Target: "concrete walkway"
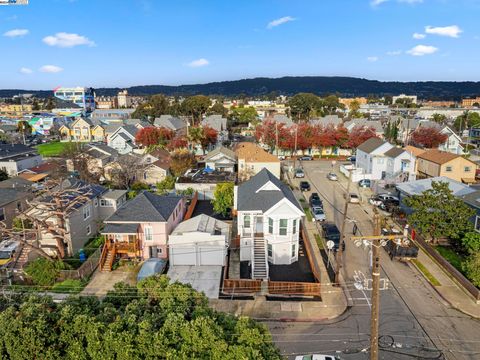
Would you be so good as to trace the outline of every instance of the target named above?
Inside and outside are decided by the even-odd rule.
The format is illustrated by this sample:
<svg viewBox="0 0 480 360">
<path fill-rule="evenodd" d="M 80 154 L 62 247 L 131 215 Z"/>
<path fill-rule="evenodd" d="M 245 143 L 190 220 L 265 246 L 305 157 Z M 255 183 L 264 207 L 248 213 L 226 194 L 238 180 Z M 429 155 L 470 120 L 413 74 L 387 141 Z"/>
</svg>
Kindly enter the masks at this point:
<svg viewBox="0 0 480 360">
<path fill-rule="evenodd" d="M 135 282 L 135 277 L 134 279 L 135 272 L 125 266 L 122 266 L 117 269 L 113 271 L 109 272 L 103 272 L 98 269 L 94 272 L 90 281 L 86 287 L 82 291 L 79 295 L 90 296 L 94 296 L 101 297 L 105 296 L 108 291 L 113 290 L 115 284 L 119 282 L 125 282 L 134 286 Z"/>
<path fill-rule="evenodd" d="M 463 288 L 457 285 L 455 281 L 450 278 L 436 262 L 429 257 L 424 251 L 420 249 L 418 257 L 418 261 L 425 266 L 425 268 L 438 280 L 441 285 L 437 286 L 431 285 L 441 297 L 453 307 L 461 311 L 466 314 L 476 318 L 480 318 L 480 304 L 477 304 L 470 295 L 464 292 Z M 411 267 L 416 269 L 419 273 L 423 274 L 414 264 L 410 263 Z"/>
</svg>

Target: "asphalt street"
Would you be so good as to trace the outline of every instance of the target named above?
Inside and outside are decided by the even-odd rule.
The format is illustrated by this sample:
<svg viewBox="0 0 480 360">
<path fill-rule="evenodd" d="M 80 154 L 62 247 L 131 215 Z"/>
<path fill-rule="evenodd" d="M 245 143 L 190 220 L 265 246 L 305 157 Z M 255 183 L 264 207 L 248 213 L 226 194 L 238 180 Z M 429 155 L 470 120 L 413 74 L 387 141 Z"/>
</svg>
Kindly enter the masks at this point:
<svg viewBox="0 0 480 360">
<path fill-rule="evenodd" d="M 450 307 L 412 266 L 389 258 L 385 251 L 381 249 L 382 277 L 387 283 L 380 292 L 380 359 L 480 359 L 480 322 Z M 349 239 L 352 234 L 353 221 L 357 224 L 361 235 L 371 235 L 373 231 L 372 217 L 366 212 L 368 193 L 353 183 L 350 191 L 361 195 L 363 203 L 349 205 L 346 241 L 346 250 L 344 254 L 344 276 L 354 305 L 339 318 L 327 323 L 287 323 L 271 322 L 267 323 L 271 330 L 274 340 L 285 355 L 292 359 L 297 354 L 319 353 L 324 354 L 335 354 L 343 359 L 369 359 L 368 351 L 370 328 L 370 290 L 355 287 L 355 280 L 370 279 L 370 265 L 369 249 L 357 247 Z M 325 177 L 332 169 L 332 164 L 327 161 L 305 161 L 300 164 L 305 170 L 306 180 L 310 182 L 313 192 L 318 192 L 323 200 L 328 221 L 334 221 L 339 229 L 343 219 L 344 196 L 347 180 L 338 170 L 338 163 L 333 169 L 339 176 L 339 182 L 330 181 Z M 305 193 L 307 200 L 310 193 Z"/>
</svg>

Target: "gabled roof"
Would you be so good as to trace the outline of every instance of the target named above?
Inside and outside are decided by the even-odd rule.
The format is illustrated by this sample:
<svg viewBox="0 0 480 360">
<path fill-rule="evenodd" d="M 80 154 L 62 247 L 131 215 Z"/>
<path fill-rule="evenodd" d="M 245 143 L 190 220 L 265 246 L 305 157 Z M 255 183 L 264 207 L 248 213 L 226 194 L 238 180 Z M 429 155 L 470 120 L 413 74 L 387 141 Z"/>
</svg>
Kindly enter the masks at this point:
<svg viewBox="0 0 480 360">
<path fill-rule="evenodd" d="M 3 158 L 8 158 L 19 155 L 26 154 L 36 153 L 36 150 L 25 145 L 21 144 L 0 144 L 0 160 Z"/>
<path fill-rule="evenodd" d="M 163 196 L 144 191 L 131 200 L 127 202 L 105 221 L 106 223 L 111 222 L 166 222 L 182 199 L 182 197 L 176 196 Z"/>
<path fill-rule="evenodd" d="M 235 148 L 235 152 L 238 159 L 242 159 L 248 162 L 261 162 L 259 163 L 268 162 L 281 162 L 278 158 L 272 154 L 269 153 L 257 145 L 253 143 L 249 142 L 239 142 Z"/>
<path fill-rule="evenodd" d="M 241 211 L 260 210 L 264 212 L 268 210 L 283 199 L 287 199 L 296 207 L 303 212 L 302 208 L 299 204 L 292 191 L 287 185 L 278 179 L 278 178 L 265 168 L 263 168 L 260 172 L 238 187 L 237 196 L 237 210 Z M 263 186 L 269 182 L 275 186 L 279 190 L 263 190 L 259 191 Z"/>
<path fill-rule="evenodd" d="M 461 196 L 461 199 L 466 203 L 478 209 L 480 209 L 480 190 L 477 190 L 472 192 Z"/>
<path fill-rule="evenodd" d="M 369 154 L 371 153 L 378 148 L 386 143 L 386 142 L 379 138 L 374 137 L 365 141 L 365 142 L 358 146 L 357 150 L 361 150 L 362 151 Z"/>
<path fill-rule="evenodd" d="M 163 127 L 167 128 L 171 130 L 177 131 L 186 127 L 187 126 L 186 122 L 182 119 L 178 117 L 175 117 L 171 115 L 162 115 L 158 118 L 155 118 L 154 122 L 154 126 L 159 127 Z"/>
<path fill-rule="evenodd" d="M 196 232 L 200 232 L 207 233 L 213 235 L 217 232 L 223 233 L 229 229 L 229 225 L 222 221 L 216 219 L 205 214 L 201 214 L 185 221 L 181 222 L 175 229 L 172 233 L 172 235 L 181 235 L 185 233 Z"/>
<path fill-rule="evenodd" d="M 5 205 L 14 201 L 16 201 L 25 197 L 29 195 L 27 193 L 17 189 L 9 188 L 0 188 L 0 206 L 1 206 Z"/>
<path fill-rule="evenodd" d="M 426 150 L 419 148 L 416 147 L 411 145 L 409 145 L 404 148 L 404 149 L 408 152 L 412 154 L 413 156 L 417 157 L 421 154 L 425 152 Z"/>
<path fill-rule="evenodd" d="M 449 162 L 462 156 L 448 152 L 443 151 L 436 149 L 430 149 L 417 156 L 420 160 L 421 159 L 435 163 L 441 165 Z"/>
<path fill-rule="evenodd" d="M 384 155 L 391 158 L 395 158 L 399 156 L 405 152 L 405 150 L 399 147 L 394 147 L 392 148 L 386 152 L 385 153 Z"/>
<path fill-rule="evenodd" d="M 211 115 L 206 117 L 206 118 L 202 120 L 202 125 L 211 127 L 212 128 L 218 132 L 224 131 L 227 130 L 227 119 L 223 117 L 221 116 L 223 115 Z"/>
<path fill-rule="evenodd" d="M 337 115 L 328 115 L 320 118 L 312 119 L 311 118 L 310 123 L 313 125 L 332 126 L 336 127 L 342 124 L 342 118 L 341 118 Z"/>
<path fill-rule="evenodd" d="M 449 188 L 455 196 L 460 196 L 468 194 L 476 191 L 476 190 L 458 181 L 451 179 L 447 177 L 441 176 L 442 177 L 437 177 L 418 180 L 401 183 L 396 185 L 396 188 L 409 196 L 422 194 L 425 191 L 432 188 L 432 182 L 444 182 L 448 183 Z"/>
<path fill-rule="evenodd" d="M 33 182 L 18 176 L 16 176 L 0 182 L 0 189 L 6 189 L 10 188 L 14 189 L 29 190 L 33 184 Z"/>
<path fill-rule="evenodd" d="M 213 150 L 208 153 L 205 158 L 205 161 L 207 161 L 218 154 L 223 154 L 228 157 L 234 160 L 236 160 L 236 156 L 235 152 L 227 148 L 222 146 L 218 146 Z"/>
</svg>

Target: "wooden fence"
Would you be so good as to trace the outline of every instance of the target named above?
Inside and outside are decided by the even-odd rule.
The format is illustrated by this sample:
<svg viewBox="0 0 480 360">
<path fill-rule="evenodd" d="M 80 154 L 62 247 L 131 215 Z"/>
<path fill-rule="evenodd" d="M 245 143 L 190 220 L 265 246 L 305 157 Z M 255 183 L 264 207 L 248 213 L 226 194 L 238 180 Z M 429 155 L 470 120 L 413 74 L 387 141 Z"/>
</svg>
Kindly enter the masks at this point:
<svg viewBox="0 0 480 360">
<path fill-rule="evenodd" d="M 422 237 L 417 234 L 415 238 L 415 242 L 421 246 L 423 250 L 435 260 L 439 266 L 441 266 L 446 273 L 447 273 L 475 299 L 477 303 L 480 301 L 480 290 L 474 285 L 460 272 L 454 267 L 428 243 Z"/>
<path fill-rule="evenodd" d="M 271 294 L 299 295 L 308 296 L 321 296 L 320 292 L 321 288 L 319 283 L 290 282 L 276 281 L 268 281 L 268 292 Z"/>
<path fill-rule="evenodd" d="M 184 221 L 189 219 L 191 218 L 196 206 L 198 199 L 198 192 L 195 192 L 188 209 L 184 217 Z"/>
<path fill-rule="evenodd" d="M 261 291 L 262 280 L 238 279 L 224 279 L 222 292 L 227 294 L 246 293 L 256 293 Z"/>
<path fill-rule="evenodd" d="M 57 280 L 62 281 L 68 279 L 82 279 L 87 277 L 91 275 L 95 270 L 99 264 L 103 246 L 100 247 L 93 253 L 88 258 L 78 269 L 74 270 L 61 270 L 59 276 Z"/>
</svg>

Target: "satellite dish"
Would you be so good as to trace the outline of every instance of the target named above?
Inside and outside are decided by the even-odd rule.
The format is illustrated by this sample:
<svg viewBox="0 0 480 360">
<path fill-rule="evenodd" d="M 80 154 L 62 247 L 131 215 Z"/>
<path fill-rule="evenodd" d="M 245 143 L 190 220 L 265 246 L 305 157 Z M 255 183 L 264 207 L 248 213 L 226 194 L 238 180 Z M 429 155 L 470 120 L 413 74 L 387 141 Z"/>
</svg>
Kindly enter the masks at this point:
<svg viewBox="0 0 480 360">
<path fill-rule="evenodd" d="M 328 249 L 331 250 L 334 248 L 335 243 L 331 240 L 328 240 L 326 244 Z"/>
</svg>

